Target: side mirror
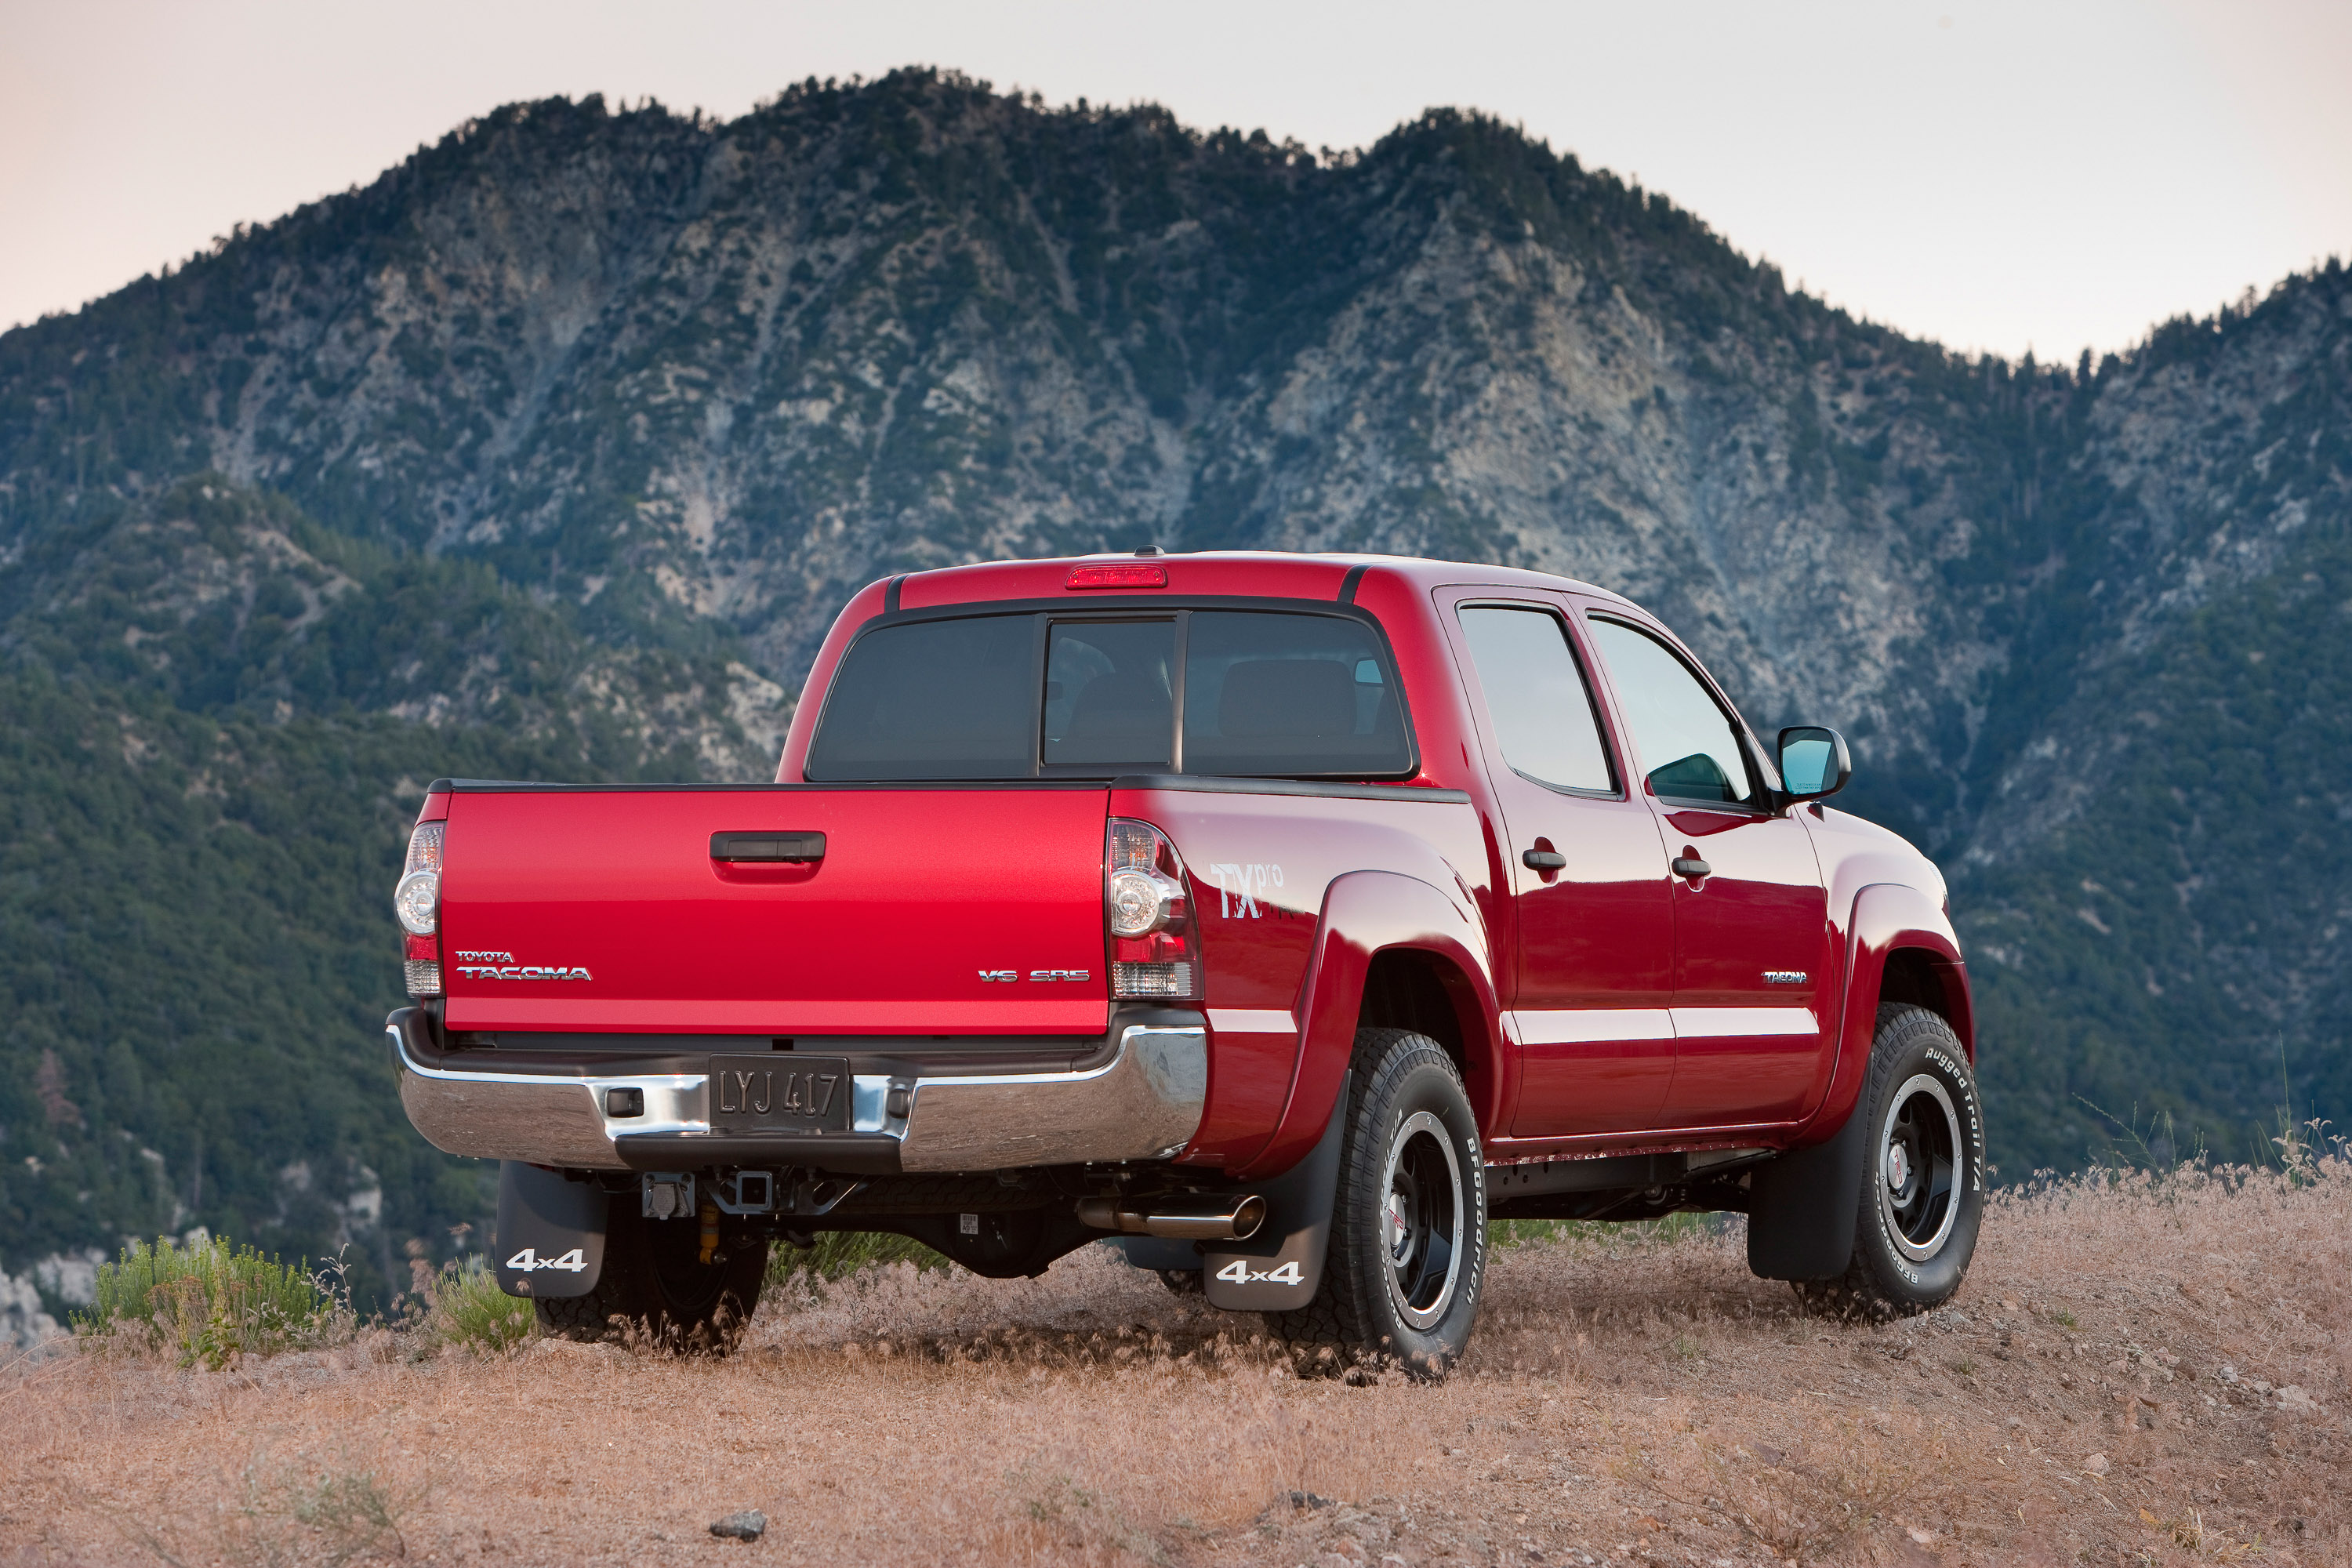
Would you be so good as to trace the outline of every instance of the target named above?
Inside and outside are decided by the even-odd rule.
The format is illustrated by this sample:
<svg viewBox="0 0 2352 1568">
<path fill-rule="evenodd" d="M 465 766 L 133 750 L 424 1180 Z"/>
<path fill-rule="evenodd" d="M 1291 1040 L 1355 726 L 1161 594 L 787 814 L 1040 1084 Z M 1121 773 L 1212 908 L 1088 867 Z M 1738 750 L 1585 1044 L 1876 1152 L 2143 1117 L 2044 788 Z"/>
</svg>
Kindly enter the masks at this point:
<svg viewBox="0 0 2352 1568">
<path fill-rule="evenodd" d="M 1852 765 L 1846 743 L 1836 731 L 1823 727 L 1804 726 L 1782 729 L 1779 733 L 1777 761 L 1786 792 L 1792 799 L 1806 800 L 1825 797 L 1843 788 L 1851 778 Z"/>
</svg>

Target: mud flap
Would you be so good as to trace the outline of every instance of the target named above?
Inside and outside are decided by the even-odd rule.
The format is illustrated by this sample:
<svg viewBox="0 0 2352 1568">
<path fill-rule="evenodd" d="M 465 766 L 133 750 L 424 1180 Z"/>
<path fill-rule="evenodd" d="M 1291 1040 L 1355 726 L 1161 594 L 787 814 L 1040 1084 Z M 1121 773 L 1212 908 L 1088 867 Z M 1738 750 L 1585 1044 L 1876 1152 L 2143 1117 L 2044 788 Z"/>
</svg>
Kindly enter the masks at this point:
<svg viewBox="0 0 2352 1568">
<path fill-rule="evenodd" d="M 565 1299 L 583 1297 L 594 1289 L 602 1271 L 609 1199 L 596 1183 L 567 1180 L 563 1173 L 520 1162 L 501 1162 L 497 1226 L 492 1251 L 499 1287 L 508 1294 L 524 1298 Z"/>
<path fill-rule="evenodd" d="M 1749 1268 L 1759 1278 L 1800 1280 L 1827 1279 L 1843 1276 L 1852 1265 L 1867 1151 L 1867 1106 L 1858 1101 L 1843 1129 L 1827 1142 L 1787 1153 L 1757 1168 L 1751 1179 L 1748 1237 Z"/>
<path fill-rule="evenodd" d="M 1202 1243 L 1204 1292 L 1210 1304 L 1222 1310 L 1266 1312 L 1295 1310 L 1306 1307 L 1318 1293 L 1326 1259 L 1352 1081 L 1352 1070 L 1343 1076 L 1327 1130 L 1313 1150 L 1288 1172 L 1258 1188 L 1268 1206 L 1267 1218 L 1260 1233 L 1248 1243 Z"/>
</svg>

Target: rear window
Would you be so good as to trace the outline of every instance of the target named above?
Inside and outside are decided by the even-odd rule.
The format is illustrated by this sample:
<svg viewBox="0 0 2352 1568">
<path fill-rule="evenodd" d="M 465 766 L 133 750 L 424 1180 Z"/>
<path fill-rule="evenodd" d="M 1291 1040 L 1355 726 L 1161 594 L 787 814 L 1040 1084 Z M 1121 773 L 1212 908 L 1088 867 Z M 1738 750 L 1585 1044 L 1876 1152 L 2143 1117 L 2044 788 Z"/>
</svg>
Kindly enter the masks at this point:
<svg viewBox="0 0 2352 1568">
<path fill-rule="evenodd" d="M 1365 622 L 1349 616 L 1288 612 L 1174 609 L 1147 616 L 1007 615 L 933 619 L 878 627 L 858 637 L 838 668 L 803 769 L 811 782 L 1027 778 L 1170 771 L 1232 776 L 1364 778 L 1409 776 L 1416 768 L 1409 721 L 1384 640 Z"/>
<path fill-rule="evenodd" d="M 1397 688 L 1380 641 L 1364 623 L 1342 617 L 1244 612 L 1196 612 L 1191 616 L 1186 648 L 1183 741 L 1185 772 L 1251 775 L 1345 774 L 1358 776 L 1407 773 L 1413 767 Z"/>
<path fill-rule="evenodd" d="M 833 781 L 973 779 L 1026 776 L 1034 759 L 1036 629 L 1032 617 L 1006 616 L 926 621 L 880 629 L 859 637 L 835 673 L 805 769 L 808 778 Z"/>
<path fill-rule="evenodd" d="M 1059 621 L 1050 624 L 1044 701 L 1043 759 L 1047 765 L 1165 770 L 1171 761 L 1173 694 L 1176 665 L 1177 626 L 1172 617 L 1143 621 Z"/>
</svg>

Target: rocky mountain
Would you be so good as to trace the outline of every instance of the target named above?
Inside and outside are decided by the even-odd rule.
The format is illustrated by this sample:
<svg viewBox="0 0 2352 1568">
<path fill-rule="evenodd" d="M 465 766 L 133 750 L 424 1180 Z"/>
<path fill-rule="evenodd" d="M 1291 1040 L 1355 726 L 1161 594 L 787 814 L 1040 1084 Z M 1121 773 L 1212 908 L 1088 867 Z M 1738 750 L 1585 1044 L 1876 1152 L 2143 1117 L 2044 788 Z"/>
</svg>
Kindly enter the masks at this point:
<svg viewBox="0 0 2352 1568">
<path fill-rule="evenodd" d="M 761 776 L 814 642 L 846 594 L 878 574 L 969 559 L 1140 544 L 1393 551 L 1541 567 L 1606 584 L 1652 605 L 1693 639 L 1759 723 L 1829 721 L 1856 742 L 1856 807 L 1913 835 L 1950 868 L 1984 1002 L 1984 1070 L 2004 1173 L 2080 1164 L 2127 1122 L 2246 1158 L 2278 1118 L 2352 1108 L 2341 1042 L 2345 720 L 2352 286 L 2335 262 L 2094 365 L 1971 359 L 1853 319 L 1790 288 L 1670 203 L 1475 114 L 1439 111 L 1336 158 L 1141 110 L 1054 109 L 947 74 L 909 70 L 870 84 L 805 83 L 732 122 L 561 100 L 499 109 L 386 174 L 89 307 L 0 337 L 0 658 L 19 712 L 0 867 L 0 978 L 31 1026 L 0 1044 L 0 1267 L 191 1218 L 299 1245 L 424 1235 L 479 1207 L 461 1174 L 386 1184 L 409 1149 L 370 1049 L 395 977 L 380 907 L 416 784 L 460 765 L 572 776 Z M 59 860 L 64 810 L 118 848 L 171 824 L 179 843 L 319 856 L 325 881 L 246 881 L 235 933 L 127 915 L 95 862 Z M 291 1084 L 237 1087 L 284 1112 L 215 1133 L 250 1169 L 196 1195 L 184 1127 L 214 1112 L 124 1086 L 218 1081 L 250 1051 L 359 1084 L 331 1117 L 304 1111 Z M 317 975 L 282 1004 L 194 1002 L 268 942 L 318 943 Z M 202 1034 L 220 1074 L 175 1053 Z"/>
</svg>

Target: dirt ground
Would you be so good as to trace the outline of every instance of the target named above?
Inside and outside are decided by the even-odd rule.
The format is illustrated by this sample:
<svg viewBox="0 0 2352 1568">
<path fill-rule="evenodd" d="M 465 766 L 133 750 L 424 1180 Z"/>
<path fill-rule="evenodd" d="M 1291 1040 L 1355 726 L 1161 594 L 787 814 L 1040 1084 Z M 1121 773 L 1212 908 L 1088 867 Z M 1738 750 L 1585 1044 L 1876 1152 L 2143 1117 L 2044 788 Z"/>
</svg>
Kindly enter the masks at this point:
<svg viewBox="0 0 2352 1568">
<path fill-rule="evenodd" d="M 2067 1185 L 1996 1202 L 1969 1280 L 1952 1306 L 1928 1318 L 1866 1327 L 1802 1318 L 1787 1289 L 1748 1275 L 1738 1233 L 1538 1241 L 1498 1252 L 1471 1357 L 1444 1385 L 1301 1377 L 1256 1336 L 1257 1321 L 1213 1313 L 1096 1248 L 1021 1283 L 898 1268 L 764 1303 L 742 1354 L 713 1363 L 536 1342 L 508 1356 L 415 1358 L 387 1334 L 216 1373 L 70 1352 L 0 1367 L 0 1563 L 995 1563 L 1352 1564 L 2183 1562 L 2351 1563 L 2352 1167 L 2327 1162 L 2293 1184 L 2274 1176 Z M 756 1544 L 714 1540 L 709 1522 L 753 1508 L 771 1521 Z"/>
</svg>

